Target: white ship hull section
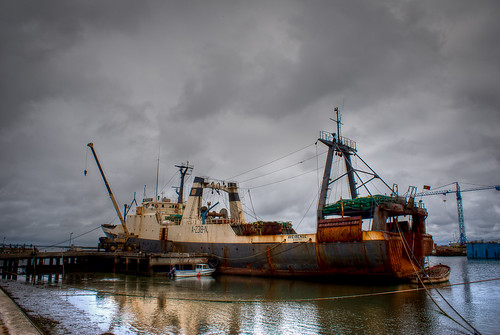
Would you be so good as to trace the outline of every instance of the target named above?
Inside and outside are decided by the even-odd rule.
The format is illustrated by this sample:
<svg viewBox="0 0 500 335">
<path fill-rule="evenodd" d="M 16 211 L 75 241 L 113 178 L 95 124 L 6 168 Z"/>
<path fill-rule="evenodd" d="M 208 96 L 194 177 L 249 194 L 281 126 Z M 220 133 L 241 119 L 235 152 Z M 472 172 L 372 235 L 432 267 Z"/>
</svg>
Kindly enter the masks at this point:
<svg viewBox="0 0 500 335">
<path fill-rule="evenodd" d="M 316 234 L 301 234 L 279 235 L 242 236 L 237 236 L 229 224 L 214 224 L 190 225 L 182 224 L 184 225 L 168 226 L 168 236 L 165 238 L 173 242 L 213 243 L 279 243 L 316 242 Z"/>
</svg>

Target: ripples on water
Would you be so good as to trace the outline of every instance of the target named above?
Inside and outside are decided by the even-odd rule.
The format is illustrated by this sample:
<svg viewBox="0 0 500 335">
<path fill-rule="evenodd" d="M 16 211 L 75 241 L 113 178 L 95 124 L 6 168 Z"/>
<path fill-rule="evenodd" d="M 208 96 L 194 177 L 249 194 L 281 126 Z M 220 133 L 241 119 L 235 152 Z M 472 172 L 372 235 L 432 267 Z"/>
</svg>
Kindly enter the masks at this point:
<svg viewBox="0 0 500 335">
<path fill-rule="evenodd" d="M 355 285 L 295 280 L 222 276 L 214 278 L 190 278 L 171 280 L 167 278 L 101 274 L 66 275 L 63 281 L 49 283 L 47 276 L 37 283 L 27 283 L 22 277 L 16 282 L 1 283 L 31 315 L 38 315 L 60 322 L 51 329 L 53 334 L 98 334 L 106 332 L 117 334 L 336 334 L 457 334 L 468 332 L 440 313 L 424 291 L 415 291 L 393 294 L 353 297 L 359 295 L 414 288 L 410 285 L 371 286 L 369 281 Z M 439 289 L 446 300 L 483 334 L 498 334 L 500 330 L 499 312 L 500 280 L 473 284 L 446 287 Z M 432 257 L 431 264 L 442 263 L 452 266 L 450 283 L 455 284 L 500 277 L 500 261 L 480 261 L 459 257 L 442 258 Z M 433 291 L 432 296 L 449 313 L 442 298 Z M 345 296 L 353 296 L 349 298 L 337 299 Z"/>
</svg>

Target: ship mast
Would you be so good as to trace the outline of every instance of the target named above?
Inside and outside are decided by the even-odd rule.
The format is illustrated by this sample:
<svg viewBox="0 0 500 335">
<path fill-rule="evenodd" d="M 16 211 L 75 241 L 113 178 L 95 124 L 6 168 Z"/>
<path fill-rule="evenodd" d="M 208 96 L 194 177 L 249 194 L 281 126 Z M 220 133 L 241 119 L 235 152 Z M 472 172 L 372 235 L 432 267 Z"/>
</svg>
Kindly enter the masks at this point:
<svg viewBox="0 0 500 335">
<path fill-rule="evenodd" d="M 185 177 L 193 168 L 193 166 L 188 164 L 190 163 L 188 162 L 185 164 L 175 165 L 175 167 L 179 168 L 180 176 L 181 174 L 181 180 L 180 185 L 177 189 L 176 187 L 176 192 L 178 195 L 178 200 L 177 202 L 181 204 L 183 203 L 184 183 Z"/>
<path fill-rule="evenodd" d="M 328 150 L 323 177 L 321 189 L 318 203 L 317 214 L 317 221 L 324 219 L 323 209 L 326 203 L 327 195 L 329 186 L 336 180 L 332 181 L 330 180 L 333 157 L 334 154 L 340 157 L 343 157 L 345 162 L 351 197 L 353 199 L 357 198 L 357 192 L 356 183 L 354 175 L 354 169 L 351 162 L 351 155 L 356 152 L 356 143 L 349 139 L 341 136 L 341 125 L 342 125 L 338 107 L 333 109 L 336 114 L 336 119 L 330 119 L 337 124 L 337 133 L 330 133 L 322 131 L 318 140 L 322 143 L 328 146 Z"/>
</svg>

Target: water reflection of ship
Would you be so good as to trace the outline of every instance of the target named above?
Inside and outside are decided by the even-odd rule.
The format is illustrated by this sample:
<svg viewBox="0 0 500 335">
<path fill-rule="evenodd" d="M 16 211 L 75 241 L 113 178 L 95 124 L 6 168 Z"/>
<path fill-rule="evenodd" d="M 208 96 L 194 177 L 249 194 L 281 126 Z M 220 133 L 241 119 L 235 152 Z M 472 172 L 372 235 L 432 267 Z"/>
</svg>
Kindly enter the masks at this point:
<svg viewBox="0 0 500 335">
<path fill-rule="evenodd" d="M 297 234 L 290 222 L 268 221 L 246 222 L 240 200 L 237 183 L 232 181 L 216 181 L 203 177 L 195 177 L 187 203 L 172 203 L 167 199 L 144 199 L 142 206 L 137 206 L 136 213 L 126 215 L 126 230 L 130 232 L 128 239 L 130 245 L 138 245 L 142 251 L 155 252 L 170 252 L 205 253 L 212 256 L 210 265 L 218 267 L 218 272 L 225 274 L 296 277 L 321 276 L 371 276 L 394 279 L 409 279 L 416 270 L 424 265 L 424 257 L 432 251 L 432 237 L 425 232 L 426 211 L 421 202 L 415 203 L 416 188 L 410 187 L 407 193 L 400 196 L 396 184 L 391 188 L 358 156 L 356 143 L 340 135 L 340 117 L 337 110 L 337 133 L 321 132 L 318 142 L 328 146 L 328 151 L 318 203 L 316 234 Z M 332 204 L 327 204 L 328 194 L 332 184 L 336 183 L 343 177 L 347 177 L 351 199 L 342 199 Z M 204 191 L 226 194 L 229 204 L 229 210 L 212 211 L 220 202 L 203 202 Z M 381 180 L 390 192 L 389 196 L 372 194 L 366 185 L 374 179 Z M 346 174 L 331 180 L 332 164 L 334 158 L 340 159 L 345 164 Z M 123 236 L 124 230 L 120 225 L 112 229 L 103 228 L 108 236 Z M 370 220 L 371 226 L 369 230 L 362 230 L 363 220 Z M 359 160 L 364 170 L 354 166 L 353 159 Z M 359 196 L 360 188 L 368 193 L 364 198 Z M 363 180 L 360 175 L 367 175 L 370 180 Z"/>
<path fill-rule="evenodd" d="M 381 295 L 375 299 L 371 296 L 364 296 L 374 293 L 407 289 L 409 285 L 374 286 L 366 285 L 334 285 L 326 283 L 254 277 L 220 276 L 210 281 L 210 290 L 200 286 L 204 281 L 191 280 L 185 281 L 185 285 L 177 285 L 183 282 L 161 283 L 156 280 L 137 281 L 137 277 L 128 276 L 125 280 L 125 294 L 111 295 L 116 304 L 113 310 L 112 321 L 109 331 L 118 330 L 122 322 L 128 323 L 138 332 L 207 333 L 326 333 L 360 332 L 377 329 L 377 333 L 393 333 L 399 329 L 406 330 L 411 323 L 411 328 L 432 333 L 440 325 L 435 324 L 432 305 L 427 306 L 428 302 L 423 291 Z M 123 289 L 117 287 L 118 294 Z"/>
<path fill-rule="evenodd" d="M 125 276 L 123 282 L 115 284 L 116 294 L 107 295 L 115 302 L 115 307 L 110 310 L 111 322 L 108 331 L 120 333 L 119 328 L 132 329 L 139 333 L 157 333 L 160 329 L 162 333 L 180 333 L 193 334 L 202 333 L 200 329 L 206 321 L 216 322 L 216 314 L 199 300 L 201 294 L 210 288 L 216 281 L 212 278 L 182 278 L 182 280 L 174 280 L 154 278 L 143 278 L 132 276 Z"/>
</svg>

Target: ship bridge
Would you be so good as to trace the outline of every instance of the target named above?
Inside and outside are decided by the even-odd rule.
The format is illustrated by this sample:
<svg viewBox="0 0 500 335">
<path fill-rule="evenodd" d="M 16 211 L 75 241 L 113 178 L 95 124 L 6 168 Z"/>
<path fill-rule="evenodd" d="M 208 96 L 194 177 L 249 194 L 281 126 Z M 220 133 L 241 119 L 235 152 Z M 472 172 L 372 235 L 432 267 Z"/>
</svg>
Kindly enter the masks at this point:
<svg viewBox="0 0 500 335">
<path fill-rule="evenodd" d="M 223 191 L 228 193 L 230 214 L 232 223 L 246 224 L 238 191 L 238 186 L 236 182 L 215 181 L 205 177 L 195 177 L 187 204 L 184 213 L 181 224 L 196 224 L 201 219 L 205 220 L 203 216 L 208 214 L 211 208 L 206 208 L 202 207 L 202 198 L 204 189 L 210 189 L 218 191 Z"/>
</svg>

